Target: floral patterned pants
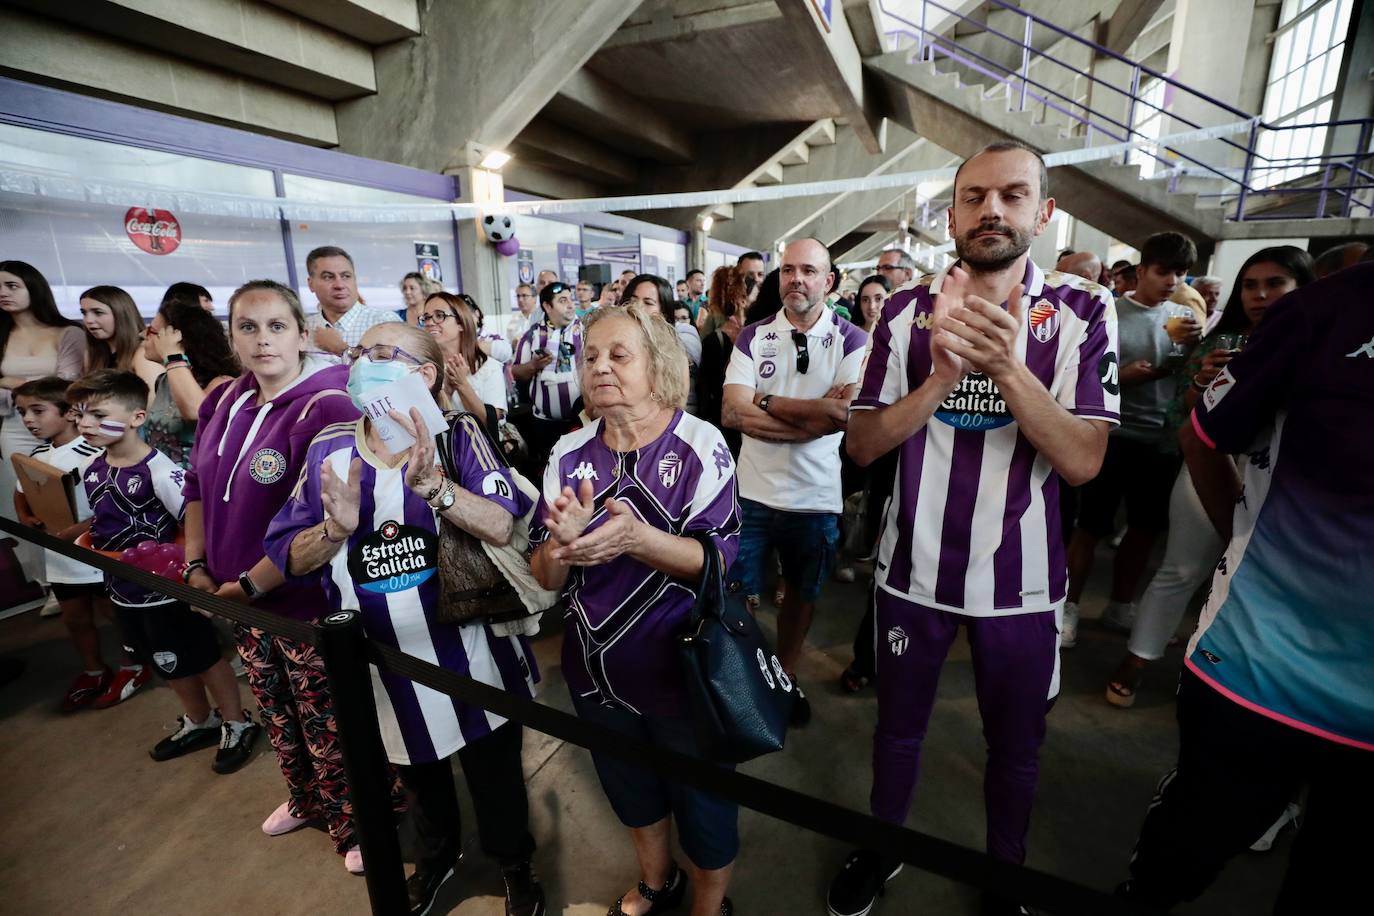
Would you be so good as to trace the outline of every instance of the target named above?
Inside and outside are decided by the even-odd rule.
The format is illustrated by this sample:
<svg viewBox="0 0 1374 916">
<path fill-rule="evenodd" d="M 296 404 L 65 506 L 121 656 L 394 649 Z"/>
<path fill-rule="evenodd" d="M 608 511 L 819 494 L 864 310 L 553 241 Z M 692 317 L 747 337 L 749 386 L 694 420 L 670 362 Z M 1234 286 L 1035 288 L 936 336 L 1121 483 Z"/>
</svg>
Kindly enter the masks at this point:
<svg viewBox="0 0 1374 916">
<path fill-rule="evenodd" d="M 336 723 L 322 657 L 314 647 L 254 628 L 237 625 L 235 632 L 238 649 L 245 666 L 249 683 L 288 788 L 290 813 L 297 818 L 323 818 L 336 850 L 341 855 L 356 845 L 351 806 Z M 393 808 L 404 811 L 404 796 L 398 779 L 393 779 Z"/>
</svg>

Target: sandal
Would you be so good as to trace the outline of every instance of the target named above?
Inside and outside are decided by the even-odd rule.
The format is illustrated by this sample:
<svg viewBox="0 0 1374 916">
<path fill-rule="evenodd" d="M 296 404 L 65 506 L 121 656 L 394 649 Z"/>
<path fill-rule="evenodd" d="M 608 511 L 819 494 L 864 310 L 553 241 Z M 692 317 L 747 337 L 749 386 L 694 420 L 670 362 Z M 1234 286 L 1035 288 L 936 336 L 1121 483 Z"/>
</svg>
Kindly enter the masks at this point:
<svg viewBox="0 0 1374 916">
<path fill-rule="evenodd" d="M 1113 674 L 1107 686 L 1105 697 L 1108 703 L 1119 708 L 1129 708 L 1134 705 L 1139 688 L 1143 679 L 1144 667 L 1133 663 L 1129 659 L 1122 662 Z"/>
<path fill-rule="evenodd" d="M 863 690 L 870 682 L 872 678 L 859 673 L 852 664 L 842 672 L 840 679 L 840 685 L 845 692 L 853 694 Z"/>
<path fill-rule="evenodd" d="M 651 905 L 645 912 L 645 916 L 666 912 L 680 905 L 684 898 L 686 887 L 686 876 L 678 866 L 674 863 L 672 872 L 663 887 L 656 889 L 649 888 L 642 880 L 638 882 L 637 889 L 641 897 Z M 608 911 L 607 916 L 629 916 L 622 910 L 623 895 Z"/>
</svg>

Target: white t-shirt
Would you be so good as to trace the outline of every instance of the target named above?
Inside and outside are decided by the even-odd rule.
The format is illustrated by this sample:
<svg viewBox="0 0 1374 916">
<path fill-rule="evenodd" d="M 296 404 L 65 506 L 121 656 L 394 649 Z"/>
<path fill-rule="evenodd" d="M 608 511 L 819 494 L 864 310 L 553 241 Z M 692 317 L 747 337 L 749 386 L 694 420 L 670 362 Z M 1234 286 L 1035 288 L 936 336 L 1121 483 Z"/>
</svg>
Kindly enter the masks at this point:
<svg viewBox="0 0 1374 916">
<path fill-rule="evenodd" d="M 857 384 L 869 335 L 821 305 L 821 316 L 806 333 L 807 372 L 799 372 L 798 347 L 793 339 L 794 327 L 782 309 L 771 319 L 746 326 L 738 335 L 725 378 L 725 385 L 741 385 L 750 391 L 792 398 L 819 399 L 835 386 Z M 839 513 L 842 508 L 839 447 L 844 433 L 837 432 L 811 441 L 799 443 L 773 443 L 744 435 L 737 471 L 740 496 L 782 511 Z"/>
<path fill-rule="evenodd" d="M 79 481 L 80 474 L 103 450 L 78 435 L 66 444 L 59 446 L 43 443 L 32 451 L 31 457 L 67 473 L 76 475 L 74 493 L 77 523 L 90 518 L 92 514 L 85 488 Z M 48 581 L 60 584 L 89 584 L 102 582 L 103 574 L 93 567 L 51 551 L 45 551 Z M 22 493 L 22 481 L 16 478 L 15 491 Z"/>
<path fill-rule="evenodd" d="M 478 370 L 470 374 L 469 381 L 481 402 L 504 412 L 509 409 L 506 387 L 506 382 L 503 364 L 493 357 L 484 361 Z"/>
</svg>

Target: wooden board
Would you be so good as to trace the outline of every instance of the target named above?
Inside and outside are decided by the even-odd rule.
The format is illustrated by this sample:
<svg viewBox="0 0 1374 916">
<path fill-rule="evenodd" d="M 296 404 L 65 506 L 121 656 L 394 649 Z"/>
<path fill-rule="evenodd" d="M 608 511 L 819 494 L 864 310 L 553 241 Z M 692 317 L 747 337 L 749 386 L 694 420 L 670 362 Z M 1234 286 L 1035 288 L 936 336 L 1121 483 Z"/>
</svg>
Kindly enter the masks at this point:
<svg viewBox="0 0 1374 916">
<path fill-rule="evenodd" d="M 76 523 L 74 492 L 75 482 L 71 476 L 52 466 L 25 455 L 12 455 L 12 463 L 23 488 L 23 494 L 33 514 L 43 521 L 46 530 L 54 534 Z"/>
</svg>

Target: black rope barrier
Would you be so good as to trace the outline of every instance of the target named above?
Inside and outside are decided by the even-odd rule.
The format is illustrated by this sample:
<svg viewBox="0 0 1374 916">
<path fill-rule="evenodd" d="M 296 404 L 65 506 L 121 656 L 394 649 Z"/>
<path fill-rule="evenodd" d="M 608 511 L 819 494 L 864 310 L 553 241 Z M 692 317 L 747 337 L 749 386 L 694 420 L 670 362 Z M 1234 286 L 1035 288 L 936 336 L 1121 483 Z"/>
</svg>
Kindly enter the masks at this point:
<svg viewBox="0 0 1374 916">
<path fill-rule="evenodd" d="M 697 757 L 672 751 L 529 699 L 522 698 L 364 638 L 357 612 L 322 613 L 322 626 L 317 627 L 214 596 L 141 570 L 0 517 L 0 530 L 232 620 L 318 646 L 325 660 L 354 811 L 355 825 L 363 851 L 370 899 L 374 914 L 404 913 L 407 908 L 398 838 L 390 802 L 391 791 L 367 663 L 558 739 L 646 768 L 672 781 L 704 790 L 754 811 L 852 845 L 879 850 L 921 870 L 1064 916 L 1157 916 L 1161 911 L 1028 867 L 1009 863 L 929 834 L 907 828 L 762 779 L 720 767 Z"/>
</svg>

